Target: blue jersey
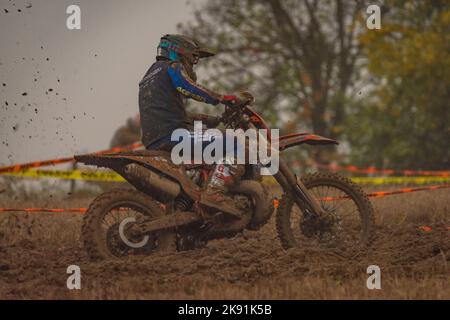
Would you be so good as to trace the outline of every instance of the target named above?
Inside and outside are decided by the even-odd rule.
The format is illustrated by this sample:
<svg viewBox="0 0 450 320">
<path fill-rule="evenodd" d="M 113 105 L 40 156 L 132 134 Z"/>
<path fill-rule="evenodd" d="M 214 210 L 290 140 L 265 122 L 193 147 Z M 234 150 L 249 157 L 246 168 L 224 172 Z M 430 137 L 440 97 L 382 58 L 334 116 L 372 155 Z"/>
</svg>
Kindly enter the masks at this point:
<svg viewBox="0 0 450 320">
<path fill-rule="evenodd" d="M 139 104 L 142 132 L 142 140 L 145 147 L 162 137 L 172 134 L 173 130 L 187 127 L 187 114 L 185 108 L 185 99 L 190 98 L 202 102 L 215 105 L 222 101 L 224 97 L 199 85 L 189 77 L 182 63 L 163 60 L 154 63 L 149 69 L 139 84 Z"/>
<path fill-rule="evenodd" d="M 172 63 L 168 69 L 168 73 L 176 90 L 183 95 L 188 98 L 192 98 L 197 101 L 215 105 L 219 103 L 223 97 L 205 88 L 191 80 L 182 64 L 177 62 L 178 63 Z"/>
</svg>

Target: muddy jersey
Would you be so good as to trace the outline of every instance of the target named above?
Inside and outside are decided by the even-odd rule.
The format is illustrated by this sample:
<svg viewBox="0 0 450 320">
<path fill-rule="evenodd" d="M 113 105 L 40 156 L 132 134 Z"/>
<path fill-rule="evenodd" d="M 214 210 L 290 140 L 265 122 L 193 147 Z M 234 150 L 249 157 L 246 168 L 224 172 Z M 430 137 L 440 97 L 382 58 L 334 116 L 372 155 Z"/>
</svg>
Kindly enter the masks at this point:
<svg viewBox="0 0 450 320">
<path fill-rule="evenodd" d="M 199 85 L 192 81 L 181 63 L 162 60 L 154 63 L 147 72 L 139 84 L 139 104 L 142 133 L 142 140 L 145 147 L 158 139 L 172 134 L 173 131 L 179 128 L 186 128 L 187 124 L 187 114 L 185 108 L 186 98 L 191 98 L 203 102 L 215 105 L 222 101 L 222 96 L 211 91 Z"/>
</svg>

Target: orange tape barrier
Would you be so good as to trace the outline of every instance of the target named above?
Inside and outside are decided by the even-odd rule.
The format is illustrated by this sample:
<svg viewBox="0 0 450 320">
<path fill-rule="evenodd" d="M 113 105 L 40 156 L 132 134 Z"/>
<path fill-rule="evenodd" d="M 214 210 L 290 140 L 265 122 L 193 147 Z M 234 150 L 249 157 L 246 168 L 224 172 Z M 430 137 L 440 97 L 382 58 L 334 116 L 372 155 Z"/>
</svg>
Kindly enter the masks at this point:
<svg viewBox="0 0 450 320">
<path fill-rule="evenodd" d="M 420 191 L 430 190 L 434 190 L 446 188 L 450 188 L 450 185 L 439 185 L 435 186 L 424 187 L 414 188 L 408 188 L 390 191 L 386 191 L 374 192 L 367 195 L 370 197 L 382 197 L 390 195 L 408 193 Z M 36 212 L 48 212 L 52 213 L 71 212 L 85 213 L 87 210 L 87 208 L 52 209 L 44 208 L 28 208 L 22 209 L 4 208 L 0 208 L 0 212 L 27 212 L 31 213 Z M 347 199 L 349 196 L 342 196 L 340 197 L 325 197 L 319 199 L 322 201 L 329 201 Z M 274 206 L 277 208 L 279 204 L 279 199 L 275 196 L 274 201 Z"/>
<path fill-rule="evenodd" d="M 433 176 L 450 177 L 450 171 L 417 170 L 406 170 L 384 169 L 378 169 L 374 167 L 370 167 L 365 169 L 350 165 L 351 166 L 343 166 L 332 164 L 328 165 L 322 164 L 316 164 L 316 168 L 325 168 L 334 171 L 346 171 L 354 173 L 372 174 L 377 173 L 385 175 L 402 174 L 406 176 L 420 175 L 421 176 Z M 74 156 L 70 157 L 33 162 L 2 167 L 0 167 L 0 173 L 11 172 L 17 172 L 25 169 L 41 167 L 66 163 L 74 161 Z M 142 147 L 142 143 L 138 142 L 124 147 L 118 147 L 96 152 L 96 154 L 113 153 L 132 150 Z M 296 161 L 291 164 L 297 167 L 301 165 L 299 161 Z"/>
<path fill-rule="evenodd" d="M 367 194 L 368 197 L 382 197 L 390 195 L 409 193 L 413 192 L 430 190 L 434 190 L 446 188 L 450 188 L 450 184 L 446 185 L 439 185 L 423 187 L 413 188 L 407 188 L 389 191 L 380 191 Z M 318 200 L 325 201 L 331 201 L 338 200 L 347 199 L 350 197 L 346 196 L 341 196 L 337 197 L 323 197 Z M 279 203 L 279 199 L 275 196 L 274 203 L 274 207 L 278 207 Z"/>
<path fill-rule="evenodd" d="M 380 191 L 367 194 L 368 197 L 382 197 L 390 195 L 401 194 L 409 193 L 414 192 L 430 190 L 434 190 L 446 188 L 450 188 L 450 184 L 445 184 L 447 185 L 438 185 L 422 187 L 412 188 L 405 188 L 396 190 L 386 191 Z M 319 200 L 323 201 L 328 201 L 339 200 L 348 198 L 348 196 L 342 196 L 338 197 L 324 197 Z"/>
<path fill-rule="evenodd" d="M 71 156 L 73 157 L 68 157 L 64 158 L 49 160 L 39 161 L 3 167 L 0 168 L 0 173 L 11 172 L 17 172 L 26 169 L 46 166 L 51 165 L 55 165 L 63 163 L 73 162 L 75 157 Z M 143 145 L 140 143 L 135 143 L 128 146 L 122 147 L 118 147 L 100 151 L 94 153 L 98 154 L 113 153 L 132 150 L 137 149 Z"/>
<path fill-rule="evenodd" d="M 423 225 L 425 226 L 420 226 L 418 229 L 424 232 L 432 232 L 433 230 L 434 229 L 430 226 L 427 226 Z M 442 227 L 448 231 L 450 231 L 450 226 L 444 227 L 446 226 Z M 438 229 L 440 228 L 435 228 Z"/>
<path fill-rule="evenodd" d="M 85 213 L 87 210 L 87 208 L 77 208 L 61 209 L 35 208 L 14 209 L 12 208 L 0 208 L 0 212 L 18 212 L 37 213 L 35 212 L 44 213 L 64 213 L 62 212 L 71 213 Z"/>
<path fill-rule="evenodd" d="M 450 177 L 450 171 L 446 171 L 440 170 L 442 171 L 426 170 L 406 170 L 384 169 L 378 169 L 374 167 L 364 168 L 360 168 L 351 165 L 347 166 L 343 166 L 332 164 L 328 165 L 320 164 L 315 164 L 319 168 L 325 168 L 334 171 L 345 171 L 354 173 L 371 174 L 377 173 L 385 175 L 401 174 L 407 176 L 417 175 L 426 176 L 439 176 Z"/>
<path fill-rule="evenodd" d="M 387 191 L 382 191 L 374 192 L 367 195 L 370 197 L 383 197 L 389 195 L 399 194 L 415 192 L 419 191 L 434 190 L 446 188 L 450 188 L 450 184 L 447 184 L 443 185 L 438 185 L 421 187 L 413 188 L 406 188 L 397 190 Z"/>
</svg>

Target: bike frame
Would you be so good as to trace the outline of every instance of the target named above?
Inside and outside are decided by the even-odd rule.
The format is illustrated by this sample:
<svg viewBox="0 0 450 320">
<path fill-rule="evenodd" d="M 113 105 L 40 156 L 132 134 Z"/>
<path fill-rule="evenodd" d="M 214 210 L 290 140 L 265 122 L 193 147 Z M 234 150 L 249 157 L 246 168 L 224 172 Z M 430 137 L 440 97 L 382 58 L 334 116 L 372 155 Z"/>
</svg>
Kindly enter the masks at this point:
<svg viewBox="0 0 450 320">
<path fill-rule="evenodd" d="M 289 168 L 284 159 L 280 157 L 279 162 L 279 171 L 274 177 L 283 190 L 290 195 L 305 214 L 310 214 L 319 215 L 323 214 L 323 210 L 318 200 L 314 197 L 311 194 L 301 181 Z M 323 137 L 318 135 L 306 133 L 296 133 L 285 135 L 280 137 L 279 150 L 281 152 L 291 147 L 303 144 L 322 145 L 338 144 L 339 143 L 335 140 Z M 261 116 L 247 105 L 244 105 L 242 111 L 248 116 L 249 120 L 248 127 L 254 127 L 257 129 L 266 129 L 268 133 L 268 144 L 270 144 L 270 129 Z"/>
</svg>

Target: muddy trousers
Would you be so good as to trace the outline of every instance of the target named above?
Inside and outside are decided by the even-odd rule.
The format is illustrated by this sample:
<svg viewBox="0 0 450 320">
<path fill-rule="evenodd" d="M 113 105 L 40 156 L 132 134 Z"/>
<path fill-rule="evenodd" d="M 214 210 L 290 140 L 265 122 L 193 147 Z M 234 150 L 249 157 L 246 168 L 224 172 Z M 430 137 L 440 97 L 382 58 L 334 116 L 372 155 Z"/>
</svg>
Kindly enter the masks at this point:
<svg viewBox="0 0 450 320">
<path fill-rule="evenodd" d="M 207 193 L 223 192 L 228 190 L 230 186 L 237 182 L 244 173 L 246 167 L 242 164 L 237 164 L 234 156 L 225 157 L 217 161 L 213 172 L 210 177 L 207 187 Z M 188 139 L 187 145 L 188 143 L 192 150 L 201 150 L 203 153 L 207 147 L 214 143 L 222 146 L 224 155 L 230 154 L 230 150 L 227 150 L 227 143 L 225 135 L 208 135 L 191 132 L 188 137 L 184 137 L 178 141 L 172 141 L 170 135 L 159 138 L 146 147 L 149 150 L 162 150 L 172 152 L 172 149 L 183 140 Z M 232 151 L 234 155 L 240 150 L 245 150 L 245 146 L 236 145 Z M 193 152 L 190 153 L 193 157 Z M 233 140 L 231 146 L 234 142 Z"/>
</svg>

